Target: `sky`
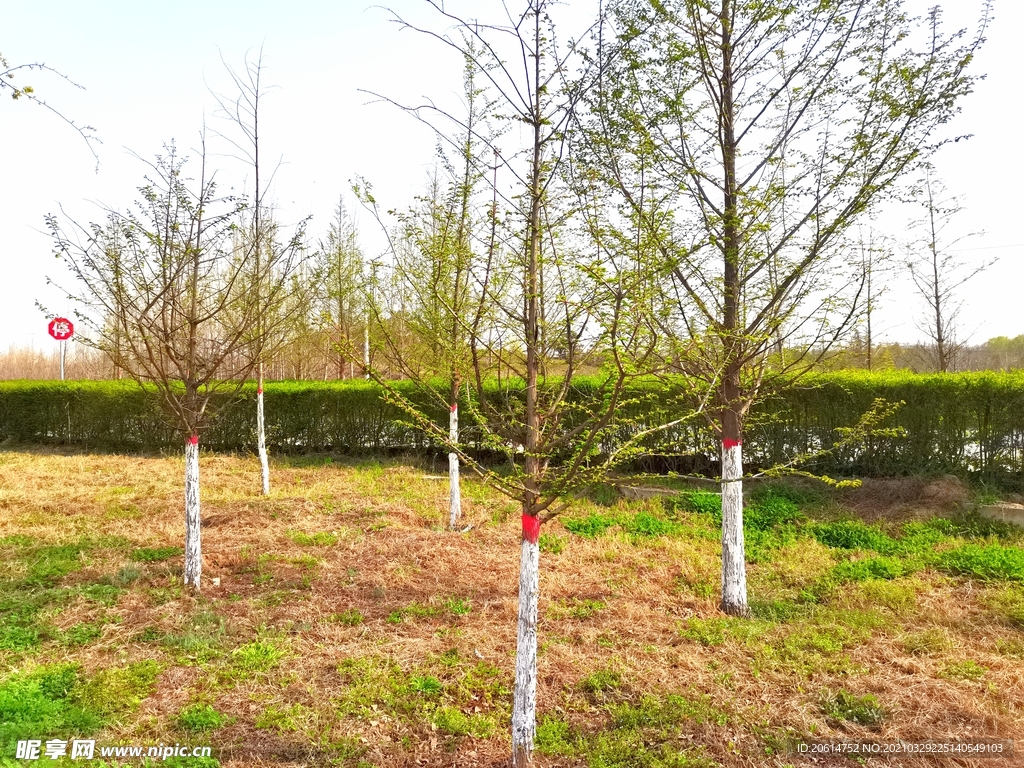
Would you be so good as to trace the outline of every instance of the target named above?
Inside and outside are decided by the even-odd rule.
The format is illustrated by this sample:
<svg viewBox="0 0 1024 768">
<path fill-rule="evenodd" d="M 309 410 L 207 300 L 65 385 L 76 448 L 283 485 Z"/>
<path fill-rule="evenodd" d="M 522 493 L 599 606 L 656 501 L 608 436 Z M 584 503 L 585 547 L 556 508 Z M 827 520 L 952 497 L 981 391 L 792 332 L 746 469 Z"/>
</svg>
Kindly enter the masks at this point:
<svg viewBox="0 0 1024 768">
<path fill-rule="evenodd" d="M 461 61 L 442 45 L 392 22 L 388 10 L 357 0 L 294 0 L 287 5 L 269 0 L 146 2 L 134 0 L 0 0 L 0 54 L 11 64 L 43 62 L 84 87 L 83 91 L 48 71 L 22 74 L 16 82 L 33 85 L 38 95 L 78 124 L 94 126 L 100 167 L 81 137 L 57 116 L 25 101 L 0 100 L 0 351 L 12 346 L 48 349 L 55 343 L 46 334 L 47 318 L 37 305 L 68 316 L 72 308 L 50 281 L 72 286 L 54 252 L 43 218 L 54 213 L 65 223 L 103 221 L 105 209 L 126 209 L 136 197 L 149 161 L 172 139 L 183 152 L 197 147 L 204 122 L 222 187 L 244 188 L 247 172 L 212 134 L 232 127 L 217 116 L 213 93 L 231 93 L 225 63 L 238 70 L 262 49 L 266 81 L 274 86 L 264 103 L 262 153 L 277 165 L 271 194 L 286 225 L 309 216 L 312 239 L 325 235 L 335 206 L 357 176 L 370 180 L 382 208 L 405 207 L 422 191 L 434 160 L 435 138 L 429 129 L 366 91 L 411 104 L 430 98 L 453 104 L 461 88 Z M 976 232 L 954 246 L 967 264 L 995 262 L 961 288 L 963 332 L 979 343 L 993 336 L 1024 334 L 1024 235 L 1018 228 L 1024 161 L 1017 115 L 1020 86 L 1019 30 L 1024 29 L 1024 2 L 996 0 L 992 23 L 973 70 L 984 75 L 949 130 L 972 138 L 946 146 L 934 159 L 937 174 L 964 207 L 950 225 L 950 239 Z M 889 279 L 873 324 L 877 340 L 912 342 L 922 337 L 914 322 L 922 313 L 906 270 L 897 269 Z M 563 38 L 577 35 L 598 6 L 596 0 L 571 0 L 558 10 Z M 977 26 L 980 0 L 946 1 L 945 29 Z M 424 0 L 395 0 L 389 7 L 403 18 L 440 28 Z M 907 239 L 908 211 L 891 208 L 875 226 Z M 486 18 L 492 0 L 465 0 L 448 4 Z M 379 241 L 369 216 L 360 217 L 361 234 L 368 251 Z M 928 3 L 911 0 L 910 10 L 922 12 Z"/>
</svg>

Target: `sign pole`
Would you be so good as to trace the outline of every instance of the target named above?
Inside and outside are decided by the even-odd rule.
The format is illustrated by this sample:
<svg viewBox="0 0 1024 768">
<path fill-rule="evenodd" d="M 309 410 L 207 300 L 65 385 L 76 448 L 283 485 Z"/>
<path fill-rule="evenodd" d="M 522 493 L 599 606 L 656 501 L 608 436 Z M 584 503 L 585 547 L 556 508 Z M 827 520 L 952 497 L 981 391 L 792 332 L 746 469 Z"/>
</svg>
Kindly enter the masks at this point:
<svg viewBox="0 0 1024 768">
<path fill-rule="evenodd" d="M 73 323 L 65 318 L 58 317 L 51 320 L 48 326 L 48 331 L 51 336 L 59 342 L 60 370 L 60 375 L 61 381 L 65 381 L 65 369 L 66 347 L 67 340 L 73 335 L 74 329 Z"/>
</svg>

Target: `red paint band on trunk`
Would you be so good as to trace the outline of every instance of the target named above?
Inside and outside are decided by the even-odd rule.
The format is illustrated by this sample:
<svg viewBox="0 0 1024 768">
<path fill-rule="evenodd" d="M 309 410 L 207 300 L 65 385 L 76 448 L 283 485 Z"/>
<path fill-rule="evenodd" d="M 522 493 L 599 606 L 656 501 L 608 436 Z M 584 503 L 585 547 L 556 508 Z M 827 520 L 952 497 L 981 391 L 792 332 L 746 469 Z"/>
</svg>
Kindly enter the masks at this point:
<svg viewBox="0 0 1024 768">
<path fill-rule="evenodd" d="M 727 449 L 737 447 L 741 445 L 742 441 L 741 440 L 723 439 L 723 447 Z"/>
<path fill-rule="evenodd" d="M 263 393 L 263 389 L 264 388 L 260 387 L 257 389 L 257 393 L 258 395 L 262 395 Z"/>
<path fill-rule="evenodd" d="M 450 407 L 451 412 L 453 412 L 453 413 L 457 411 L 457 404 L 452 404 Z"/>
<path fill-rule="evenodd" d="M 533 544 L 537 543 L 539 537 L 540 527 L 540 521 L 539 517 L 533 515 L 525 514 L 522 517 L 522 523 L 523 537 L 529 542 Z"/>
<path fill-rule="evenodd" d="M 192 445 L 198 445 L 199 440 L 198 435 L 193 434 L 189 438 L 189 443 Z"/>
</svg>

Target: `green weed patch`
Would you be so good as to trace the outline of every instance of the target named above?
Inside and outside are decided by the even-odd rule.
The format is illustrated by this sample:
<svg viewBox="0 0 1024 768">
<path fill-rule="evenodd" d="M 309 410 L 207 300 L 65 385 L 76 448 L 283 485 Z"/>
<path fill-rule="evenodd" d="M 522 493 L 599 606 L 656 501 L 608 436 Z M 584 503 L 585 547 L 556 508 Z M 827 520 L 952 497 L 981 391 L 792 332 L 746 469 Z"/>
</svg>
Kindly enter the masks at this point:
<svg viewBox="0 0 1024 768">
<path fill-rule="evenodd" d="M 40 667 L 28 673 L 15 674 L 0 682 L 0 746 L 6 755 L 13 755 L 18 739 L 37 738 L 42 734 L 55 737 L 92 734 L 104 724 L 104 719 L 87 705 L 83 706 L 72 694 L 81 687 L 78 667 L 72 663 Z"/>
<path fill-rule="evenodd" d="M 158 562 L 166 560 L 170 558 L 182 555 L 184 551 L 182 547 L 170 547 L 146 548 L 140 548 L 133 551 L 130 555 L 131 559 L 137 562 Z"/>
<path fill-rule="evenodd" d="M 807 527 L 808 532 L 821 543 L 830 547 L 847 550 L 869 550 L 882 554 L 892 554 L 899 549 L 896 540 L 872 526 L 858 520 L 842 520 L 828 523 L 815 523 Z"/>
<path fill-rule="evenodd" d="M 685 696 L 671 694 L 663 698 L 645 696 L 635 703 L 622 703 L 609 707 L 610 720 L 606 728 L 586 732 L 575 729 L 565 720 L 543 715 L 537 725 L 535 748 L 541 754 L 585 760 L 589 768 L 713 768 L 719 764 L 706 756 L 702 747 L 680 746 L 678 737 L 680 726 L 686 722 L 723 726 L 729 722 L 729 716 L 713 705 L 707 697 L 690 698 Z"/>
<path fill-rule="evenodd" d="M 950 574 L 975 578 L 985 581 L 994 580 L 1004 580 L 1024 583 L 1024 548 L 994 544 L 980 545 L 972 542 L 956 548 L 937 553 L 931 563 L 936 569 Z"/>
<path fill-rule="evenodd" d="M 572 533 L 583 538 L 595 538 L 605 534 L 609 529 L 617 524 L 618 519 L 614 516 L 593 513 L 584 517 L 579 518 L 569 517 L 562 519 L 563 526 Z"/>
<path fill-rule="evenodd" d="M 767 622 L 740 618 L 724 617 L 712 617 L 705 619 L 692 618 L 688 620 L 684 629 L 680 633 L 682 637 L 696 642 L 707 647 L 712 647 L 724 644 L 727 640 L 732 639 L 745 643 L 758 637 L 768 630 L 770 626 Z"/>
<path fill-rule="evenodd" d="M 194 704 L 182 710 L 176 718 L 177 726 L 183 730 L 193 732 L 204 732 L 218 728 L 225 724 L 227 718 L 209 704 Z"/>
<path fill-rule="evenodd" d="M 311 546 L 326 547 L 336 544 L 339 538 L 337 534 L 333 532 L 322 531 L 310 534 L 300 531 L 288 531 L 287 535 L 294 543 L 304 546 Z"/>
<path fill-rule="evenodd" d="M 857 696 L 841 689 L 837 692 L 827 691 L 822 694 L 820 701 L 821 711 L 827 716 L 837 721 L 846 721 L 870 727 L 877 727 L 885 720 L 888 714 L 873 695 L 869 694 Z"/>
</svg>

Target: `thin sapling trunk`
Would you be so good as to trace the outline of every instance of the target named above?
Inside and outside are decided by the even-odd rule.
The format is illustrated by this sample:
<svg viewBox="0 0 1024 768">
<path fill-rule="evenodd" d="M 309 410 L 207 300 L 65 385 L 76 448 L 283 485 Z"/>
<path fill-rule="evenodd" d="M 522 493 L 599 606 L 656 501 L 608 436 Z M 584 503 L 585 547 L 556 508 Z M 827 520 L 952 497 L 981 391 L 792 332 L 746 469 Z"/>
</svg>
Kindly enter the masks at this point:
<svg viewBox="0 0 1024 768">
<path fill-rule="evenodd" d="M 525 512 L 522 517 L 523 532 L 521 550 L 516 660 L 512 722 L 513 768 L 524 768 L 532 764 L 532 753 L 536 730 L 537 651 L 537 625 L 539 586 L 539 540 L 540 518 Z"/>
<path fill-rule="evenodd" d="M 263 369 L 262 361 L 258 366 L 257 411 L 258 454 L 261 466 L 262 482 L 262 491 L 264 495 L 268 495 L 270 491 L 270 478 L 268 456 L 266 446 L 264 410 Z"/>
<path fill-rule="evenodd" d="M 459 461 L 458 454 L 453 451 L 449 453 L 449 490 L 450 498 L 449 521 L 449 529 L 454 530 L 458 524 L 461 517 L 461 498 L 459 474 Z M 457 446 L 459 437 L 458 404 L 458 383 L 457 379 L 453 381 L 450 410 L 449 436 L 452 444 Z"/>
<path fill-rule="evenodd" d="M 185 533 L 184 583 L 199 592 L 201 586 L 202 557 L 201 548 L 200 485 L 199 464 L 199 439 L 197 434 L 192 434 L 186 442 L 185 449 Z"/>
</svg>

